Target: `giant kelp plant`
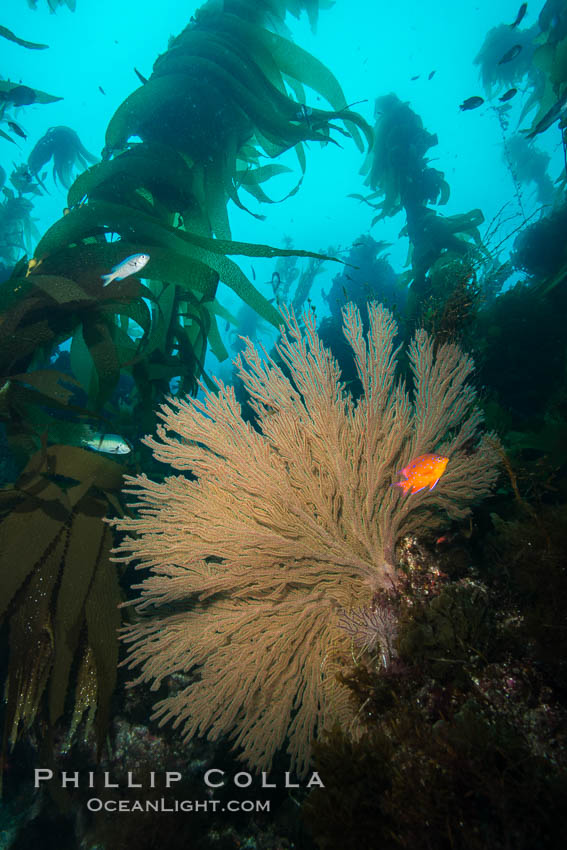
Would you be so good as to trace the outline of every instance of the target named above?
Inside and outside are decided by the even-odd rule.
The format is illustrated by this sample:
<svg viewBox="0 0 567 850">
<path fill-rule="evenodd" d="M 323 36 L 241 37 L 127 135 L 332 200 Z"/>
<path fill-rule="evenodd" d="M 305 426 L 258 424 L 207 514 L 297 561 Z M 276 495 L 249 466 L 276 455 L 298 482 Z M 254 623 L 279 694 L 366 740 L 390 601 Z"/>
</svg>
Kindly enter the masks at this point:
<svg viewBox="0 0 567 850">
<path fill-rule="evenodd" d="M 409 237 L 411 271 L 406 277 L 411 286 L 408 310 L 413 319 L 419 318 L 421 323 L 428 321 L 423 309 L 424 303 L 432 298 L 432 288 L 428 275 L 438 260 L 454 259 L 458 264 L 467 263 L 470 268 L 468 278 L 473 277 L 473 261 L 483 258 L 483 247 L 478 229 L 484 220 L 482 212 L 477 208 L 465 214 L 443 216 L 431 208 L 432 204 L 446 204 L 451 191 L 443 173 L 428 164 L 427 151 L 438 142 L 437 137 L 426 130 L 420 117 L 394 94 L 377 98 L 375 108 L 376 122 L 373 148 L 369 152 L 362 168 L 366 184 L 373 190 L 368 196 L 352 195 L 377 210 L 372 224 L 384 218 L 393 216 L 403 210 L 406 216 L 406 226 L 401 232 Z"/>
<path fill-rule="evenodd" d="M 47 104 L 59 101 L 61 97 L 54 96 L 20 82 L 0 79 L 0 124 L 4 125 L 6 129 L 0 129 L 0 137 L 17 146 L 16 137 L 22 136 L 23 130 L 15 123 L 12 111 L 14 107 L 18 108 L 34 104 Z M 46 49 L 48 45 L 38 44 L 21 39 L 5 27 L 0 26 L 0 36 L 29 49 Z"/>
<path fill-rule="evenodd" d="M 31 253 L 39 235 L 33 220 L 33 202 L 25 194 L 41 194 L 38 184 L 34 182 L 24 163 L 17 166 L 14 162 L 14 169 L 10 175 L 9 180 L 11 187 L 7 185 L 7 175 L 4 169 L 0 169 L 0 187 L 4 196 L 0 205 L 0 281 L 10 276 L 13 266 L 24 253 Z M 50 104 L 62 99 L 21 83 L 0 80 L 0 137 L 16 146 L 17 132 L 23 132 L 15 120 L 14 108 L 20 109 L 31 104 Z M 0 27 L 0 35 L 30 49 L 44 48 L 48 45 L 38 45 L 21 39 L 5 27 Z"/>
<path fill-rule="evenodd" d="M 361 391 L 351 351 L 342 333 L 342 310 L 348 302 L 355 304 L 360 311 L 366 329 L 367 306 L 368 301 L 379 301 L 392 310 L 398 319 L 402 319 L 401 330 L 404 335 L 403 312 L 407 297 L 407 289 L 400 281 L 389 261 L 386 252 L 390 243 L 378 242 L 369 235 L 363 234 L 351 246 L 347 255 L 345 268 L 333 277 L 329 291 L 323 294 L 331 315 L 323 318 L 319 325 L 319 334 L 324 344 L 330 347 L 338 361 L 344 378 L 354 395 Z"/>
<path fill-rule="evenodd" d="M 474 63 L 479 65 L 481 80 L 488 96 L 492 98 L 495 93 L 503 93 L 512 86 L 523 87 L 528 94 L 522 108 L 521 119 L 536 110 L 531 126 L 526 132 L 526 139 L 533 139 L 558 123 L 561 130 L 565 131 L 565 108 L 567 101 L 567 14 L 562 0 L 547 0 L 539 14 L 537 24 L 527 29 L 502 24 L 489 31 Z M 498 105 L 497 110 L 507 109 L 507 105 Z M 563 147 L 565 151 L 565 138 L 562 132 Z"/>
<path fill-rule="evenodd" d="M 170 388 L 171 378 L 179 378 L 179 392 L 193 392 L 201 375 L 209 344 L 221 360 L 226 355 L 216 325 L 217 316 L 232 318 L 215 298 L 219 279 L 229 286 L 257 313 L 275 325 L 281 320 L 278 311 L 257 291 L 228 255 L 277 256 L 315 254 L 231 241 L 226 206 L 229 198 L 242 207 L 241 189 L 266 202 L 261 183 L 279 169 L 274 165 L 260 165 L 260 160 L 294 147 L 301 167 L 305 169 L 304 141 L 333 142 L 332 131 L 352 136 L 362 148 L 359 127 L 370 141 L 371 129 L 347 105 L 338 83 L 324 66 L 286 38 L 283 19 L 288 8 L 297 15 L 304 6 L 314 21 L 318 3 L 252 2 L 227 0 L 223 5 L 207 2 L 156 63 L 151 78 L 127 99 L 109 122 L 103 160 L 78 177 L 70 188 L 66 214 L 41 237 L 31 262 L 19 261 L 0 293 L 0 414 L 22 475 L 4 494 L 0 542 L 11 553 L 24 522 L 36 524 L 45 543 L 28 549 L 5 597 L 10 628 L 31 628 L 38 641 L 37 664 L 28 667 L 21 640 L 12 641 L 6 734 L 13 741 L 20 728 L 29 728 L 48 695 L 51 722 L 62 714 L 70 670 L 79 663 L 91 685 L 80 689 L 80 711 L 106 713 L 114 675 L 115 638 L 110 638 L 103 655 L 91 622 L 93 600 L 101 586 L 115 596 L 98 606 L 113 608 L 118 592 L 108 554 L 110 539 L 101 517 L 121 510 L 114 483 L 125 467 L 87 450 L 81 443 L 100 448 L 105 432 L 133 440 L 151 427 L 154 406 Z M 134 277 L 102 288 L 101 275 L 129 254 L 150 254 L 145 283 Z M 305 122 L 303 84 L 330 102 L 331 110 L 316 109 Z M 92 538 L 93 556 L 85 563 L 77 542 L 86 535 Z M 37 582 L 47 582 L 51 590 L 34 609 Z M 71 609 L 64 600 L 76 581 L 78 589 Z M 145 459 L 136 451 L 125 458 L 140 463 Z M 70 354 L 59 350 L 60 344 L 70 342 Z M 88 440 L 93 427 L 100 439 Z"/>
<path fill-rule="evenodd" d="M 512 28 L 507 24 L 503 23 L 489 31 L 474 61 L 478 65 L 482 83 L 488 95 L 492 96 L 495 91 L 503 92 L 521 83 L 527 76 L 531 90 L 541 90 L 542 77 L 533 60 L 537 44 L 536 39 L 539 33 L 539 27 L 535 25 L 527 29 L 519 28 Z"/>
<path fill-rule="evenodd" d="M 49 723 L 53 726 L 64 712 L 72 667 L 78 664 L 74 692 L 73 716 L 66 746 L 70 743 L 85 713 L 87 733 L 96 724 L 97 748 L 101 747 L 106 731 L 110 698 L 116 677 L 117 652 L 116 631 L 121 621 L 117 608 L 120 598 L 117 574 L 109 558 L 113 536 L 100 520 L 111 510 L 119 508 L 116 496 L 122 481 L 122 466 L 78 447 L 55 445 L 45 447 L 33 456 L 12 489 L 3 491 L 2 513 L 9 511 L 0 526 L 0 540 L 3 568 L 0 572 L 0 615 L 8 621 L 10 656 L 5 695 L 7 704 L 4 743 L 15 744 L 19 734 L 30 730 L 45 698 L 47 703 Z"/>
<path fill-rule="evenodd" d="M 565 403 L 565 356 L 567 348 L 563 318 L 566 303 L 567 257 L 564 234 L 567 223 L 565 192 L 567 165 L 553 187 L 546 171 L 546 156 L 535 147 L 537 138 L 545 133 L 549 139 L 559 136 L 565 157 L 567 149 L 566 119 L 567 115 L 567 15 L 563 3 L 548 0 L 538 18 L 539 33 L 533 54 L 533 73 L 537 73 L 538 83 L 528 95 L 522 111 L 522 119 L 537 107 L 530 125 L 506 142 L 507 158 L 512 169 L 518 197 L 520 182 L 530 180 L 537 185 L 540 200 L 548 203 L 537 220 L 525 223 L 515 240 L 509 261 L 524 279 L 479 314 L 476 329 L 476 342 L 483 380 L 489 385 L 489 405 L 501 431 L 506 433 L 510 451 L 528 477 L 526 466 L 541 477 L 540 488 L 547 488 L 547 498 L 561 486 L 567 425 L 567 411 Z M 548 469 L 549 482 L 545 482 L 544 469 Z"/>
<path fill-rule="evenodd" d="M 98 160 L 86 149 L 73 129 L 65 126 L 57 126 L 49 129 L 38 141 L 32 150 L 28 158 L 28 167 L 32 176 L 37 176 L 47 163 L 53 160 L 53 168 L 52 172 L 54 183 L 58 180 L 68 191 L 70 187 L 75 166 L 81 170 Z"/>
<path fill-rule="evenodd" d="M 342 308 L 348 302 L 354 302 L 361 312 L 369 300 L 377 300 L 400 311 L 403 307 L 407 294 L 406 289 L 399 282 L 385 252 L 391 244 L 374 240 L 370 235 L 362 234 L 350 248 L 347 259 L 347 268 L 334 277 L 328 292 L 323 294 L 333 319 L 340 326 Z"/>
</svg>

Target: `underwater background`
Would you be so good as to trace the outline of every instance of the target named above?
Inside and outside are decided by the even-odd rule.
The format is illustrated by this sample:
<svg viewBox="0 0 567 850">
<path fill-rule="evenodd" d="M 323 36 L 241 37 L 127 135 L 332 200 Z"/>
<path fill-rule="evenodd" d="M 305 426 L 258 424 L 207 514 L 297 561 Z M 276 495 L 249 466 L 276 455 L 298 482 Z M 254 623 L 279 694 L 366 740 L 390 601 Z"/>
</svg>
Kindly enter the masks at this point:
<svg viewBox="0 0 567 850">
<path fill-rule="evenodd" d="M 384 4 L 359 0 L 211 0 L 201 5 L 163 0 L 5 0 L 0 15 L 0 662 L 3 683 L 0 848 L 147 848 L 552 848 L 564 846 L 566 778 L 567 289 L 567 11 L 564 1 Z"/>
</svg>

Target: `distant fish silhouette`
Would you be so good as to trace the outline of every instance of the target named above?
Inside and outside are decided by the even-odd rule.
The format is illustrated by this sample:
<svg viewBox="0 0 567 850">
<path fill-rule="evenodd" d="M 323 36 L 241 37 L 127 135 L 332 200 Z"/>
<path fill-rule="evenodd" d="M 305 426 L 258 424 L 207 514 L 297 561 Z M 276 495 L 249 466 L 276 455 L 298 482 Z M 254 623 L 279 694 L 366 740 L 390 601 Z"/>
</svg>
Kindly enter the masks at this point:
<svg viewBox="0 0 567 850">
<path fill-rule="evenodd" d="M 27 139 L 27 135 L 22 129 L 19 125 L 12 121 L 7 121 L 8 125 L 13 132 L 24 140 Z"/>
<path fill-rule="evenodd" d="M 473 110 L 479 107 L 484 103 L 484 98 L 477 96 L 473 96 L 466 99 L 459 107 L 461 111 L 466 111 Z"/>
<path fill-rule="evenodd" d="M 519 54 L 522 50 L 522 45 L 516 44 L 507 51 L 498 62 L 498 66 L 509 62 L 515 59 Z"/>
<path fill-rule="evenodd" d="M 515 20 L 510 26 L 510 28 L 516 28 L 520 24 L 524 17 L 527 11 L 527 6 L 529 5 L 525 2 L 521 4 L 519 9 Z"/>
<path fill-rule="evenodd" d="M 517 88 L 511 88 L 500 97 L 499 99 L 501 102 L 505 102 L 510 100 L 515 96 L 517 92 Z"/>
</svg>

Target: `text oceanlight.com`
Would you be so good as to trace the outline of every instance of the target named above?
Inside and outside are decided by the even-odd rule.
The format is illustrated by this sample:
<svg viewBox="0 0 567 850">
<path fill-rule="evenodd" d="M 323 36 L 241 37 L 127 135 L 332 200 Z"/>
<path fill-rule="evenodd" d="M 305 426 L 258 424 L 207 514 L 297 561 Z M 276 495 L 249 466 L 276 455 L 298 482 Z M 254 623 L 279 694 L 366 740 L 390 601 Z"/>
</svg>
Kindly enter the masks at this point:
<svg viewBox="0 0 567 850">
<path fill-rule="evenodd" d="M 145 800 L 103 799 L 94 797 L 89 799 L 86 804 L 89 811 L 94 812 L 121 813 L 144 812 L 171 813 L 179 812 L 190 813 L 247 812 L 270 812 L 270 800 L 250 800 L 230 801 L 222 803 L 218 800 L 182 800 L 161 798 L 157 800 Z"/>
</svg>

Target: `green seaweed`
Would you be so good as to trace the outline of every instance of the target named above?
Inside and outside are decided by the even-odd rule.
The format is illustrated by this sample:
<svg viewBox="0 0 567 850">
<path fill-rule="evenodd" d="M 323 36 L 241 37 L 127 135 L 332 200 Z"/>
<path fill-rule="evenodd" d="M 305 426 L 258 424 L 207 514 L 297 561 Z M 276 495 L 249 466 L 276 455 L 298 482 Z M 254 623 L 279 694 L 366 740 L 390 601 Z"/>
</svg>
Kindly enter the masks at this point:
<svg viewBox="0 0 567 850">
<path fill-rule="evenodd" d="M 235 263 L 228 259 L 227 254 L 256 257 L 288 256 L 292 255 L 325 259 L 334 259 L 321 254 L 307 251 L 279 249 L 264 245 L 209 238 L 164 224 L 149 214 L 101 201 L 93 201 L 74 210 L 53 225 L 42 238 L 36 248 L 35 257 L 43 263 L 65 245 L 77 243 L 93 234 L 130 232 L 134 231 L 138 239 L 138 250 L 145 248 L 153 258 L 153 245 L 167 249 L 168 257 L 158 251 L 156 255 L 156 265 L 174 262 L 176 253 L 189 260 L 214 270 L 226 285 L 270 323 L 279 326 L 281 320 L 278 312 L 256 289 Z M 105 245 L 105 250 L 117 257 L 117 250 L 126 255 L 119 242 Z M 148 267 L 148 273 L 155 276 L 151 263 Z M 155 278 L 161 278 L 159 267 Z M 130 242 L 129 250 L 135 246 Z"/>
<path fill-rule="evenodd" d="M 37 716 L 47 715 L 52 727 L 64 713 L 74 659 L 94 652 L 94 688 L 86 707 L 75 701 L 75 727 L 87 707 L 96 715 L 96 731 L 100 747 L 105 733 L 109 699 L 116 677 L 117 643 L 116 629 L 120 620 L 116 607 L 120 599 L 116 573 L 110 562 L 111 532 L 100 521 L 109 512 L 111 495 L 121 487 L 123 469 L 117 464 L 83 449 L 55 445 L 41 450 L 32 457 L 9 495 L 15 507 L 0 523 L 0 544 L 6 569 L 0 571 L 0 617 L 8 622 L 10 638 L 10 657 L 6 690 L 6 711 L 4 741 L 13 746 L 21 734 L 30 729 Z M 101 601 L 101 583 L 104 587 L 107 622 L 112 625 L 111 632 L 100 623 L 93 629 L 89 622 L 89 610 Z M 103 654 L 100 650 L 101 633 L 105 634 Z"/>
<path fill-rule="evenodd" d="M 33 88 L 30 89 L 34 96 L 33 102 L 43 104 L 53 103 L 64 99 L 62 97 L 54 96 L 37 89 Z M 9 95 L 13 90 L 21 88 L 22 83 L 15 83 L 5 80 L 0 80 L 0 95 L 4 96 Z"/>
<path fill-rule="evenodd" d="M 0 26 L 0 37 L 15 43 L 28 49 L 39 50 L 47 49 L 48 45 L 27 41 L 17 36 L 10 30 L 4 26 Z"/>
</svg>

